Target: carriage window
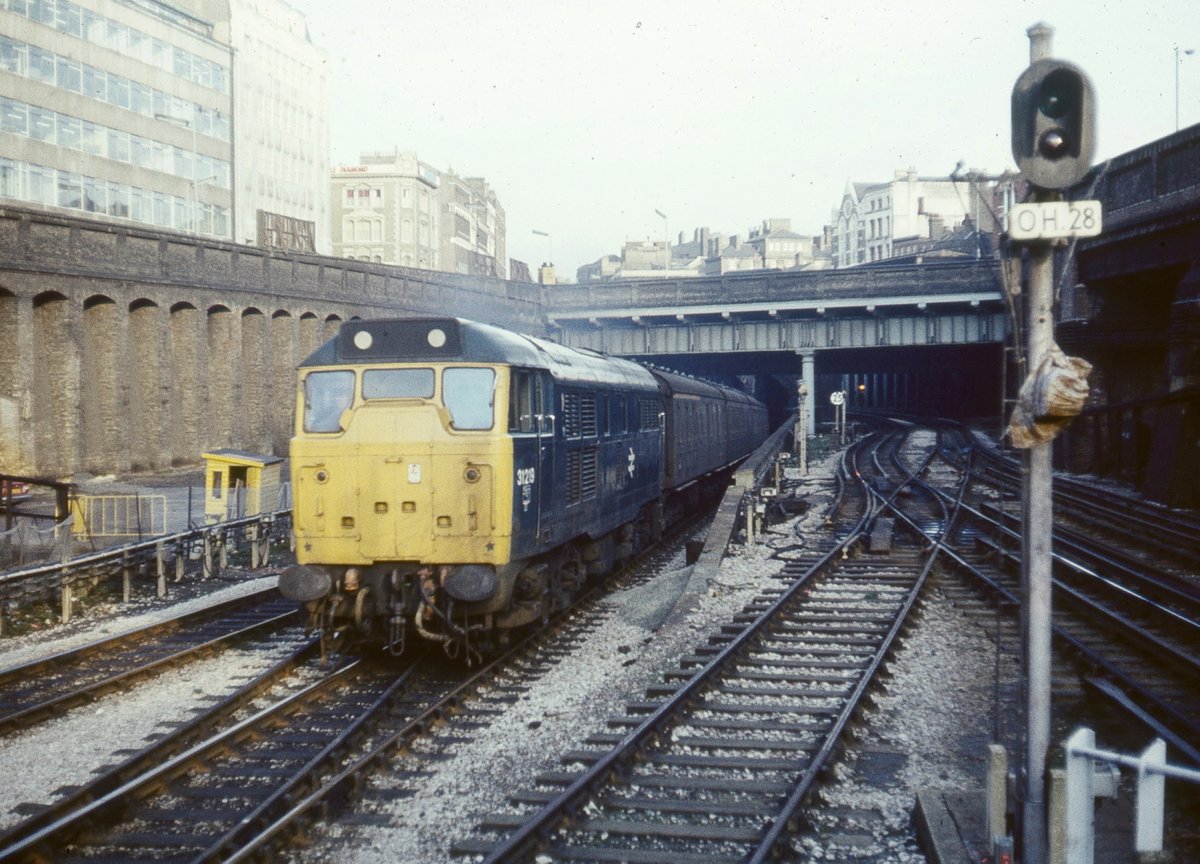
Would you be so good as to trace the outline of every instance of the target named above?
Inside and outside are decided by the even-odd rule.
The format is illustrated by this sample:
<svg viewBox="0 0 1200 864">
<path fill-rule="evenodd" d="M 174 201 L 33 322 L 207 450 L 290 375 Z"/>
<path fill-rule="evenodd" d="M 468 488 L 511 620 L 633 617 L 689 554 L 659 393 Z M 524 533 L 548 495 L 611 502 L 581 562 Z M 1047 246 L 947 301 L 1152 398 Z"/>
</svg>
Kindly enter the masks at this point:
<svg viewBox="0 0 1200 864">
<path fill-rule="evenodd" d="M 307 432 L 341 432 L 340 421 L 341 413 L 349 408 L 353 400 L 355 374 L 351 371 L 312 372 L 304 379 L 304 394 L 305 398 L 303 428 Z"/>
<path fill-rule="evenodd" d="M 443 401 L 451 416 L 451 427 L 461 430 L 483 430 L 493 428 L 493 416 L 495 372 L 488 368 L 449 368 L 443 374 Z"/>
<path fill-rule="evenodd" d="M 428 368 L 406 368 L 404 369 L 382 369 L 366 370 L 363 379 L 363 399 L 398 398 L 431 398 L 434 393 L 434 371 Z"/>
</svg>

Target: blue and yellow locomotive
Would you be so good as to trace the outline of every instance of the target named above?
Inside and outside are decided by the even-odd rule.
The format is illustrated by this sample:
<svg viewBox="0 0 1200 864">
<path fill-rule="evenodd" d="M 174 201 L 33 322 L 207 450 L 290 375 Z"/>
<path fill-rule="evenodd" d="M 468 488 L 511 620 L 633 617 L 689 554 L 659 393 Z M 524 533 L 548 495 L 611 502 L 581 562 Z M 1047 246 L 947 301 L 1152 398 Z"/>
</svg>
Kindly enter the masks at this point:
<svg viewBox="0 0 1200 864">
<path fill-rule="evenodd" d="M 458 318 L 410 318 L 351 322 L 300 365 L 295 436 L 290 444 L 296 565 L 280 576 L 281 593 L 306 605 L 314 625 L 325 635 L 377 642 L 398 655 L 412 635 L 444 645 L 448 654 L 474 657 L 491 649 L 517 627 L 542 622 L 569 602 L 590 575 L 603 574 L 659 538 L 669 518 L 692 504 L 700 489 L 750 452 L 767 435 L 765 407 L 738 391 Z"/>
</svg>

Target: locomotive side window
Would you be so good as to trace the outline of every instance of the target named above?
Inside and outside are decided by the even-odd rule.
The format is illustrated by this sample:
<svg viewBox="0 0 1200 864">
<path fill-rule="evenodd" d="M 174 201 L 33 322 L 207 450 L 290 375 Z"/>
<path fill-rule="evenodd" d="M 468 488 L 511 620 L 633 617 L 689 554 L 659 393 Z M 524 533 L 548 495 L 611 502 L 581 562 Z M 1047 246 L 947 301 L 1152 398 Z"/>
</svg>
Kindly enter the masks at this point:
<svg viewBox="0 0 1200 864">
<path fill-rule="evenodd" d="M 354 371 L 341 370 L 337 371 L 313 372 L 306 376 L 304 383 L 304 407 L 303 428 L 306 433 L 341 432 L 340 419 L 341 415 L 353 402 L 355 375 Z"/>
<path fill-rule="evenodd" d="M 535 374 L 529 370 L 513 369 L 511 375 L 509 417 L 509 431 L 514 432 L 529 433 L 535 431 L 535 414 L 538 413 L 535 398 Z"/>
<path fill-rule="evenodd" d="M 460 430 L 484 430 L 493 428 L 495 370 L 488 368 L 447 368 L 443 374 L 443 401 L 451 416 L 451 427 Z"/>
<path fill-rule="evenodd" d="M 406 368 L 404 369 L 373 369 L 363 372 L 363 399 L 430 398 L 434 395 L 434 371 L 428 368 Z"/>
</svg>

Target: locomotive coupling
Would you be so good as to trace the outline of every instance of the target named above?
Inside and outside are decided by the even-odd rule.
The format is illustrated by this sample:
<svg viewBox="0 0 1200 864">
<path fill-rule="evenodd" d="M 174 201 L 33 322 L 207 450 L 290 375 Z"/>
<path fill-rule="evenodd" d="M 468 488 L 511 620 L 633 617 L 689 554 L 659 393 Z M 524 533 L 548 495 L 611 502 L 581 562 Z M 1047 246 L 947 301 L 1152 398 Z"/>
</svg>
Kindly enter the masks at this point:
<svg viewBox="0 0 1200 864">
<path fill-rule="evenodd" d="M 303 565 L 293 565 L 284 569 L 279 576 L 278 587 L 282 595 L 301 604 L 321 599 L 329 595 L 333 588 L 332 578 L 325 569 Z"/>
</svg>

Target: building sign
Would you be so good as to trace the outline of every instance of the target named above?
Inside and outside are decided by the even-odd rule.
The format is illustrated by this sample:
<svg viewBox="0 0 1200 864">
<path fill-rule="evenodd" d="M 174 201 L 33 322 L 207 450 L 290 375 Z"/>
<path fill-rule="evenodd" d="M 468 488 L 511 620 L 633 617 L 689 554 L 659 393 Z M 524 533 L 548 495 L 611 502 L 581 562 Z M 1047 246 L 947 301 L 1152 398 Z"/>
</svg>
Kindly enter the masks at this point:
<svg viewBox="0 0 1200 864">
<path fill-rule="evenodd" d="M 303 220 L 279 214 L 257 210 L 257 244 L 261 247 L 290 251 L 315 253 L 315 222 Z"/>
</svg>

